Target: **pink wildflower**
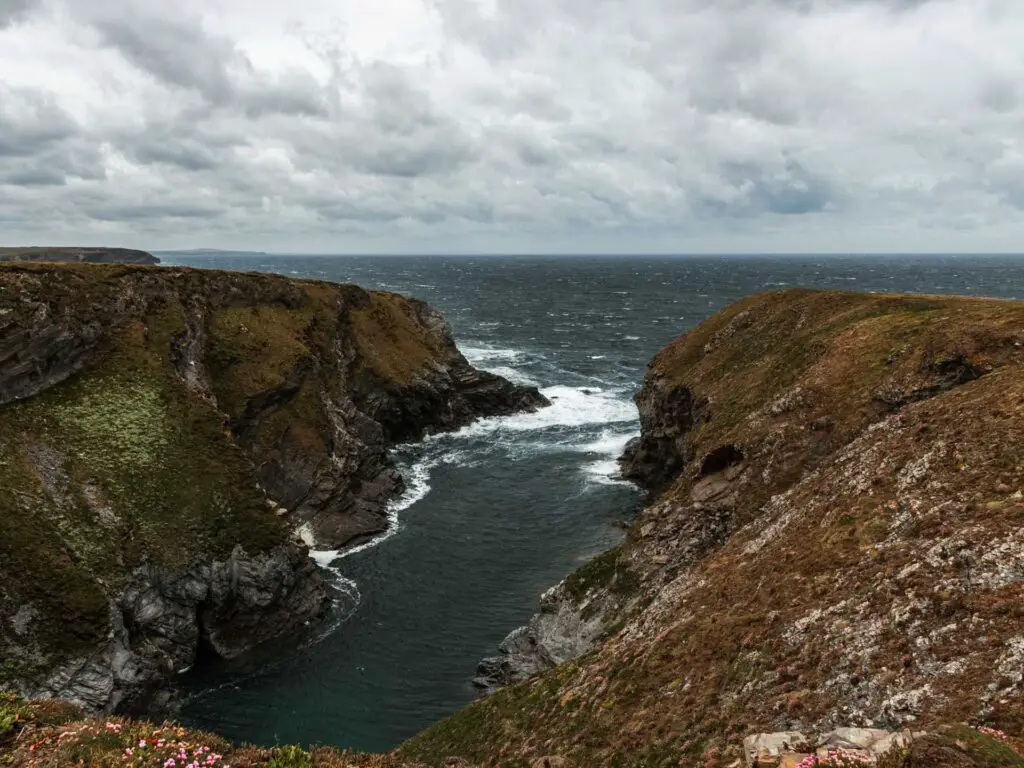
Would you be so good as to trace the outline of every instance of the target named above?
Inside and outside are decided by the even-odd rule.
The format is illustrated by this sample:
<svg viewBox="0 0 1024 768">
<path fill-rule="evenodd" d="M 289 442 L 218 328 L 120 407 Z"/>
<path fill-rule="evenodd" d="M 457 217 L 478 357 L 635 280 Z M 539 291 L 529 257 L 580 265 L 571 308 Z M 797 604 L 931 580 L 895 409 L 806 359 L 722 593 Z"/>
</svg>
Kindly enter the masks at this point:
<svg viewBox="0 0 1024 768">
<path fill-rule="evenodd" d="M 985 726 L 981 726 L 975 729 L 982 734 L 1001 741 L 1005 741 L 1008 737 L 1003 731 Z"/>
<path fill-rule="evenodd" d="M 164 764 L 164 768 L 176 768 L 176 760 L 172 757 L 167 760 Z"/>
<path fill-rule="evenodd" d="M 133 755 L 133 749 L 131 748 L 126 748 L 124 752 L 125 756 L 129 757 Z"/>
</svg>

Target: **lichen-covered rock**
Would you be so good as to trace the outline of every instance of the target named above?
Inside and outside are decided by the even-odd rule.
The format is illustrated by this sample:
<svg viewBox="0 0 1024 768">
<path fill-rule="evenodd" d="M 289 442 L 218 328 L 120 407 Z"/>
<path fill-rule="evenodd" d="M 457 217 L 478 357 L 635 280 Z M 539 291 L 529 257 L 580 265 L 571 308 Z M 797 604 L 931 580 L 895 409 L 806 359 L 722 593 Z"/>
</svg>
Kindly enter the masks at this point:
<svg viewBox="0 0 1024 768">
<path fill-rule="evenodd" d="M 473 369 L 456 348 L 445 319 L 422 302 L 350 286 L 294 281 L 278 276 L 127 266 L 17 264 L 0 268 L 0 509 L 0 682 L 30 694 L 68 697 L 93 710 L 134 709 L 160 705 L 162 683 L 193 663 L 200 648 L 228 659 L 272 637 L 293 632 L 324 613 L 330 602 L 327 587 L 293 533 L 300 528 L 307 540 L 331 549 L 386 528 L 385 506 L 403 486 L 386 453 L 393 443 L 464 425 L 478 416 L 502 414 L 546 404 L 537 391 Z"/>
<path fill-rule="evenodd" d="M 803 733 L 796 731 L 757 734 L 746 737 L 743 742 L 744 756 L 747 768 L 751 768 L 772 765 L 778 765 L 783 754 L 787 752 L 799 752 L 802 748 L 806 749 L 809 743 L 808 739 Z"/>
<path fill-rule="evenodd" d="M 609 602 L 617 604 L 607 585 L 599 585 L 588 595 L 571 594 L 564 582 L 545 592 L 540 601 L 540 609 L 525 626 L 513 630 L 498 647 L 500 655 L 483 659 L 478 666 L 474 684 L 489 691 L 514 683 L 578 657 L 590 649 L 605 631 L 605 613 L 610 609 Z"/>
</svg>

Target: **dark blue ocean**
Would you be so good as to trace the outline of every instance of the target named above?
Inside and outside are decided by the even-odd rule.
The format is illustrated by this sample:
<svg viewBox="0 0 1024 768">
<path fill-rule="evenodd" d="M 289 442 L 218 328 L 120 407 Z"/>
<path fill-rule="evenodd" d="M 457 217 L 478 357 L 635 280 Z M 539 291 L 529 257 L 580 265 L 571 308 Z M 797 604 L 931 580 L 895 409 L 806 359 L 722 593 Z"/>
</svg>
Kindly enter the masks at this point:
<svg viewBox="0 0 1024 768">
<path fill-rule="evenodd" d="M 540 593 L 590 557 L 615 543 L 643 500 L 637 490 L 616 477 L 616 457 L 638 428 L 633 398 L 650 358 L 667 342 L 727 304 L 754 292 L 800 286 L 850 290 L 972 294 L 1024 299 L 1024 258 L 1003 256 L 881 257 L 358 257 L 162 254 L 165 263 L 224 269 L 265 271 L 386 289 L 424 299 L 447 314 L 463 352 L 475 365 L 541 388 L 554 405 L 538 413 L 485 421 L 395 452 L 410 489 L 393 507 L 394 526 L 387 536 L 339 559 L 320 556 L 354 610 L 331 632 L 300 649 L 281 649 L 273 658 L 199 671 L 189 681 L 184 720 L 240 741 L 321 743 L 366 750 L 385 750 L 471 701 L 476 694 L 470 683 L 478 659 L 492 654 L 505 633 L 529 619 Z"/>
</svg>

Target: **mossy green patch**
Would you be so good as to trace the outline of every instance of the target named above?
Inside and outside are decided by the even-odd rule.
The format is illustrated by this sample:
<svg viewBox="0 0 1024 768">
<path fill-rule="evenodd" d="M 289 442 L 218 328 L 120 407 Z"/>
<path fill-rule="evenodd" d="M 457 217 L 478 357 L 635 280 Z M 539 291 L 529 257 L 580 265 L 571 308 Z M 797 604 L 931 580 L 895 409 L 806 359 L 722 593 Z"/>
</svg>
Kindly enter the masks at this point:
<svg viewBox="0 0 1024 768">
<path fill-rule="evenodd" d="M 614 594 L 627 597 L 635 593 L 639 586 L 639 577 L 620 561 L 621 547 L 614 547 L 592 559 L 568 576 L 565 581 L 565 590 L 575 602 L 580 603 L 591 589 L 607 588 Z"/>
<path fill-rule="evenodd" d="M 976 729 L 961 725 L 950 728 L 937 737 L 969 756 L 978 768 L 1024 768 L 1024 757 L 1008 743 L 992 735 L 980 732 Z"/>
<path fill-rule="evenodd" d="M 300 747 L 292 745 L 275 748 L 272 752 L 273 756 L 266 764 L 268 768 L 312 768 L 313 764 L 311 755 Z"/>
<path fill-rule="evenodd" d="M 268 509 L 253 476 L 251 463 L 234 443 L 214 405 L 190 391 L 178 377 L 168 358 L 169 338 L 182 323 L 173 321 L 174 306 L 153 315 L 153 330 L 140 323 L 128 325 L 111 335 L 88 370 L 30 399 L 5 406 L 0 427 L 0 480 L 7 491 L 0 499 L 0 571 L 5 576 L 4 599 L 12 606 L 28 606 L 23 636 L 10 638 L 17 647 L 33 647 L 41 654 L 27 657 L 22 667 L 84 652 L 104 640 L 109 616 L 106 595 L 125 581 L 143 560 L 174 572 L 211 557 L 225 557 L 237 543 L 252 553 L 266 550 L 287 538 L 285 526 Z"/>
<path fill-rule="evenodd" d="M 384 387 L 406 386 L 416 373 L 442 354 L 440 341 L 424 333 L 423 326 L 415 315 L 408 300 L 396 295 L 382 292 L 366 294 L 368 300 L 364 305 L 354 308 L 349 317 L 349 328 L 365 366 L 371 370 Z"/>
<path fill-rule="evenodd" d="M 145 379 L 114 379 L 89 380 L 73 403 L 59 403 L 52 414 L 57 429 L 73 438 L 74 442 L 93 449 L 88 457 L 91 466 L 106 472 L 117 471 L 127 463 L 133 475 L 148 474 L 158 462 L 168 447 L 168 433 L 172 427 L 164 398 L 158 388 Z"/>
<path fill-rule="evenodd" d="M 208 324 L 210 346 L 208 361 L 220 405 L 233 419 L 241 416 L 250 400 L 257 395 L 286 387 L 301 363 L 313 354 L 304 337 L 317 309 L 316 304 L 310 303 L 299 311 L 280 306 L 252 306 L 228 308 L 216 311 Z"/>
</svg>

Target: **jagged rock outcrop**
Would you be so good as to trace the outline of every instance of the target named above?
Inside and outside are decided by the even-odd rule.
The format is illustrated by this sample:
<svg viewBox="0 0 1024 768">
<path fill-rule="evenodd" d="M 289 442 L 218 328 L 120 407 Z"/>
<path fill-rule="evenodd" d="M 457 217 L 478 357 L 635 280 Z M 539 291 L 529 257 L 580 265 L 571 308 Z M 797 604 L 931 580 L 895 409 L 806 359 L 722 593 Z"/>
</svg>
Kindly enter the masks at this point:
<svg viewBox="0 0 1024 768">
<path fill-rule="evenodd" d="M 393 443 L 464 425 L 477 417 L 544 406 L 541 394 L 472 368 L 458 351 L 443 317 L 421 302 L 349 286 L 288 280 L 282 277 L 169 268 L 25 264 L 0 267 L 0 488 L 0 682 L 33 696 L 62 696 L 94 710 L 133 710 L 161 705 L 163 683 L 204 651 L 230 658 L 271 637 L 293 632 L 322 615 L 330 603 L 327 586 L 307 556 L 307 543 L 334 548 L 386 528 L 385 505 L 403 486 L 386 453 Z"/>
<path fill-rule="evenodd" d="M 19 687 L 37 698 L 63 698 L 92 711 L 163 712 L 171 701 L 172 692 L 165 682 L 194 665 L 198 653 L 205 651 L 229 660 L 268 640 L 300 631 L 305 625 L 323 615 L 331 607 L 323 580 L 301 543 L 289 542 L 251 556 L 238 546 L 223 560 L 199 560 L 180 572 L 145 564 L 136 569 L 110 601 L 108 638 L 95 652 L 70 658 L 31 681 L 22 681 Z M 22 635 L 28 637 L 34 617 L 22 609 Z"/>
<path fill-rule="evenodd" d="M 604 570 L 628 574 L 629 598 L 602 615 L 605 633 L 580 657 L 497 692 L 403 745 L 400 755 L 428 761 L 451 753 L 476 762 L 523 762 L 554 753 L 578 765 L 728 765 L 742 757 L 735 733 L 786 731 L 821 733 L 840 726 L 892 730 L 968 722 L 1020 733 L 1024 728 L 1024 614 L 1024 544 L 1019 523 L 1024 512 L 1024 303 L 950 297 L 894 296 L 794 291 L 750 297 L 718 314 L 666 347 L 651 363 L 640 396 L 642 435 L 623 457 L 623 471 L 652 490 L 652 499 Z"/>
<path fill-rule="evenodd" d="M 477 674 L 473 681 L 477 687 L 490 691 L 514 683 L 578 657 L 591 648 L 595 641 L 603 634 L 605 627 L 603 620 L 608 594 L 603 587 L 593 591 L 589 596 L 569 593 L 564 582 L 542 594 L 539 610 L 526 625 L 513 630 L 498 647 L 500 655 L 483 659 L 478 665 Z"/>
<path fill-rule="evenodd" d="M 46 262 L 69 263 L 119 264 L 154 265 L 160 263 L 160 259 L 145 251 L 121 248 L 87 247 L 36 247 L 0 247 L 0 262 Z"/>
</svg>

